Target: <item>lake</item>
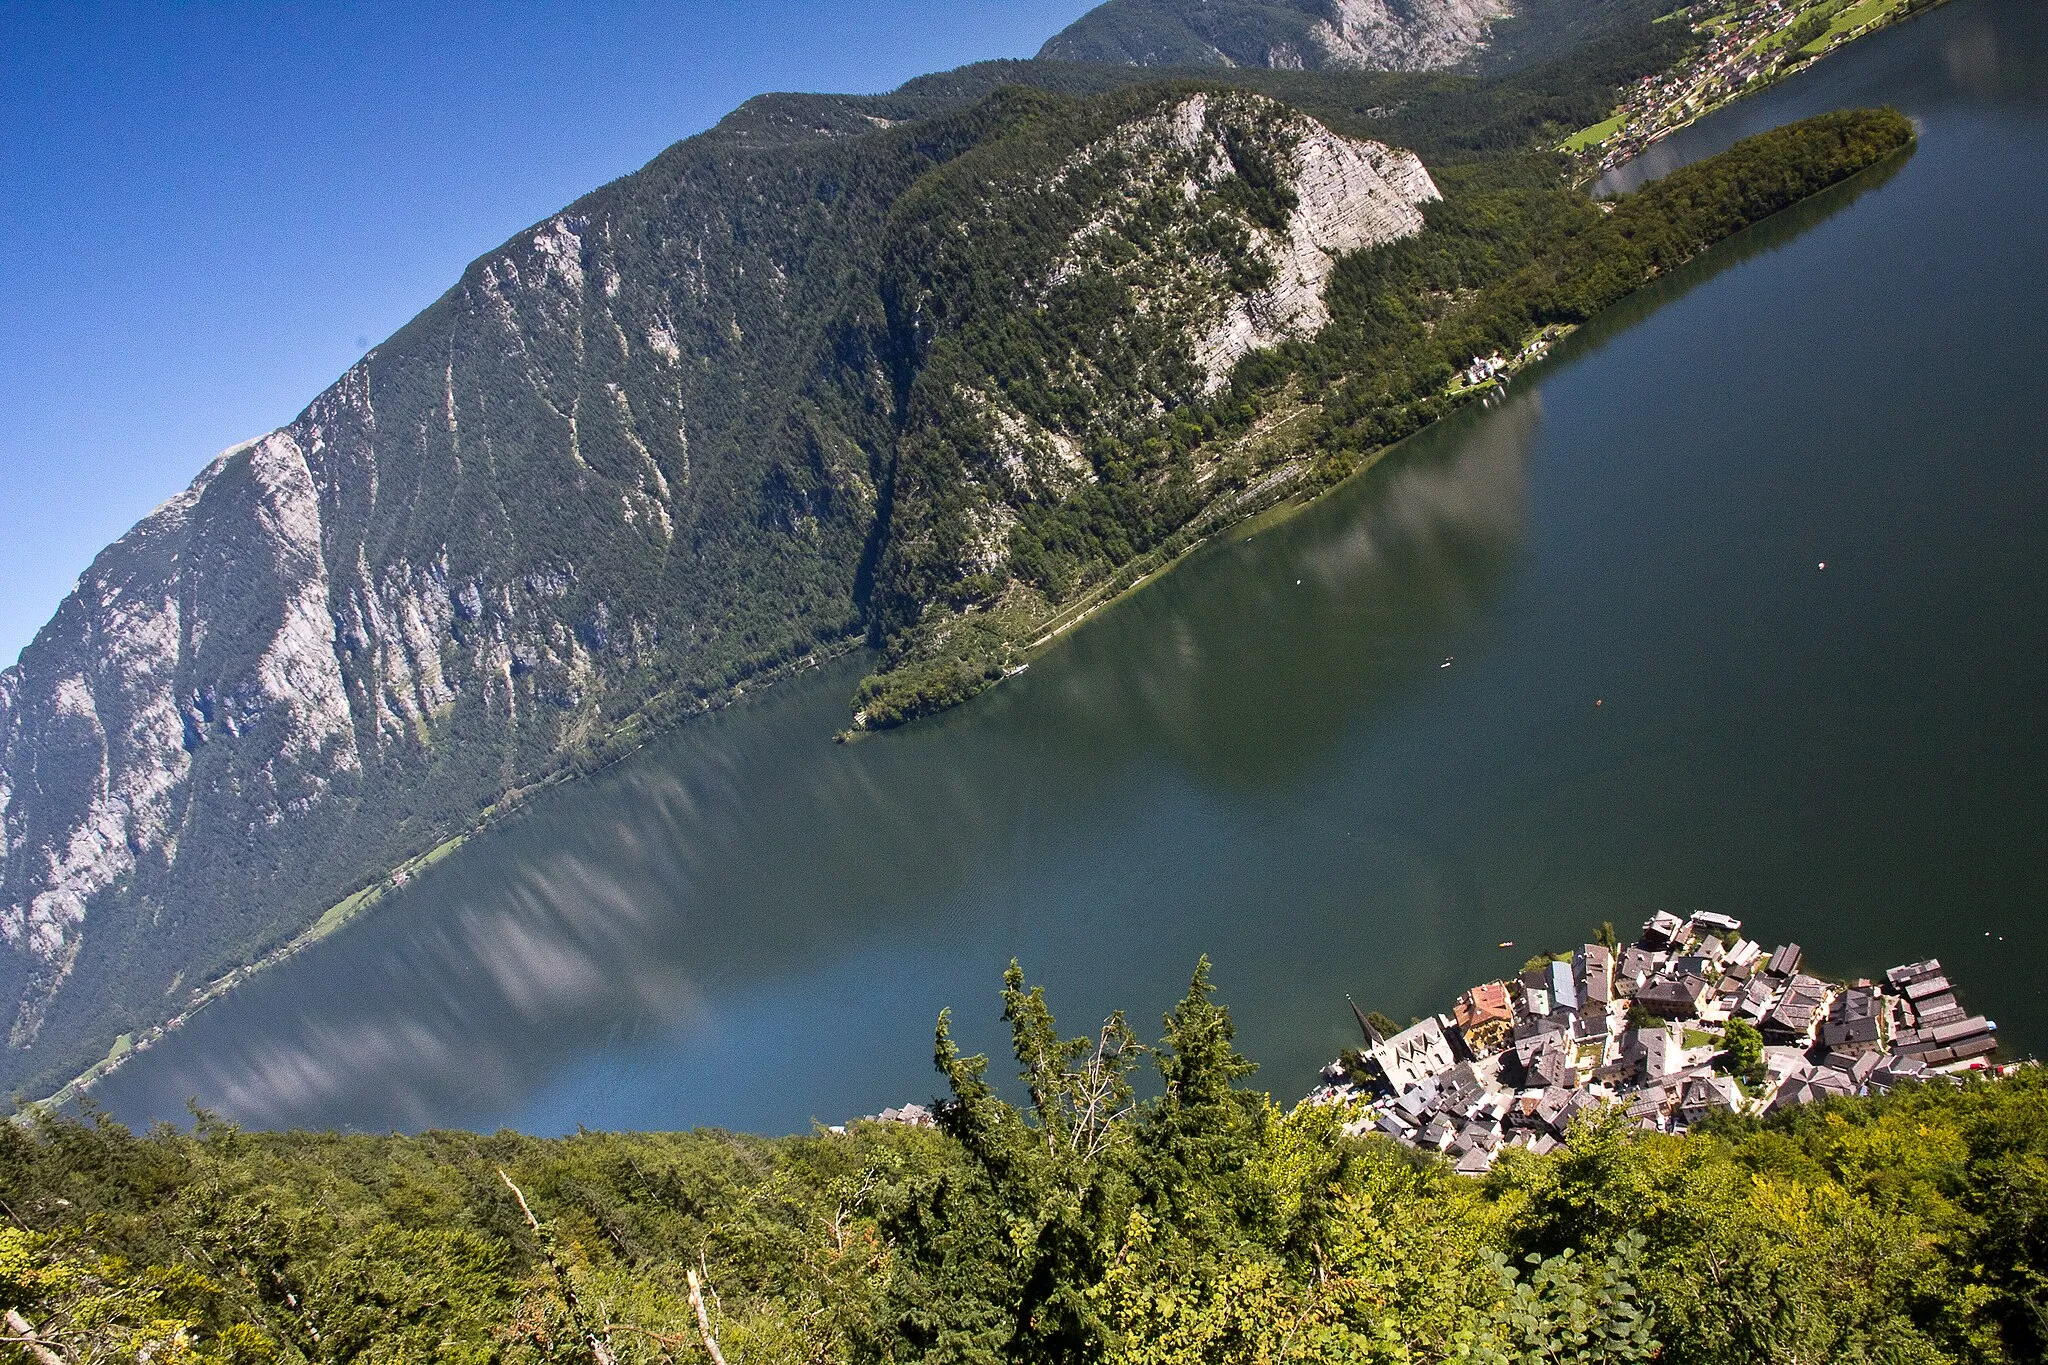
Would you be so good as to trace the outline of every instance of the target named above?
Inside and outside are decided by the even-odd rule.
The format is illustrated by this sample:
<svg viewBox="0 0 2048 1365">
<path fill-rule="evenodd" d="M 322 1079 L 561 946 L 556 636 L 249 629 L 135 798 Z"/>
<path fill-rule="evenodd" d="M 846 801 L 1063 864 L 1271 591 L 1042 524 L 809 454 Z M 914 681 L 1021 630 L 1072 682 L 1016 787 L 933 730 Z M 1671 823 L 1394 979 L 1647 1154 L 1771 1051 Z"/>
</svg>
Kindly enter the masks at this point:
<svg viewBox="0 0 2048 1365">
<path fill-rule="evenodd" d="M 98 1100 L 126 1122 L 182 1117 L 189 1099 L 253 1126 L 804 1129 L 933 1094 L 932 1022 L 949 1005 L 968 1048 L 1002 1049 L 998 977 L 1015 955 L 1076 1033 L 1123 1006 L 1149 1035 L 1204 952 L 1262 1082 L 1290 1101 L 1356 1033 L 1344 997 L 1402 1019 L 1447 1007 L 1454 992 L 1612 921 L 1626 932 L 1657 908 L 1729 912 L 1769 944 L 1796 937 L 1818 969 L 1847 976 L 1934 954 L 2017 1052 L 2048 1050 L 2048 438 L 2048 7 L 2031 0 L 1957 0 L 1673 137 L 1609 179 L 1616 189 L 1766 127 L 1829 108 L 1891 102 L 1920 126 L 1917 152 L 1730 241 L 1582 330 L 1491 407 L 1466 409 L 1311 507 L 1242 526 L 1085 625 L 1018 677 L 952 714 L 848 746 L 831 743 L 863 660 L 842 660 L 671 735 L 606 773 L 552 793 L 432 869 L 370 918 L 239 991 L 102 1085 Z"/>
</svg>

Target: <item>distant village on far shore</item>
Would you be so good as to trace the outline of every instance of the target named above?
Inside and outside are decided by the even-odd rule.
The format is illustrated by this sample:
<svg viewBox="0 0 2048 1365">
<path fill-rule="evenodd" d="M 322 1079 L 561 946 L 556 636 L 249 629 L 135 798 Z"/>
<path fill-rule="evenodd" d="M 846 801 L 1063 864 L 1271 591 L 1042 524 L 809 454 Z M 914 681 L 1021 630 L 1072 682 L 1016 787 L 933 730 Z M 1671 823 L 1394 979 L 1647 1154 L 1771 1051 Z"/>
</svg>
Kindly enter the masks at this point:
<svg viewBox="0 0 2048 1365">
<path fill-rule="evenodd" d="M 1477 985 L 1461 994 L 1450 1011 L 1396 1031 L 1353 1005 L 1367 1045 L 1326 1068 L 1311 1102 L 1365 1104 L 1350 1131 L 1378 1131 L 1410 1146 L 1443 1152 L 1463 1174 L 1482 1174 L 1511 1146 L 1546 1152 L 1563 1141 L 1575 1117 L 1592 1108 L 1618 1104 L 1639 1128 L 1677 1133 L 1715 1113 L 1768 1114 L 1814 1100 L 1887 1091 L 1898 1083 L 1986 1067 L 1996 1050 L 1996 1023 L 1965 1011 L 1937 959 L 1892 968 L 1881 982 L 1834 983 L 1806 973 L 1801 947 L 1788 943 L 1769 952 L 1742 935 L 1741 921 L 1722 915 L 1657 913 L 1634 944 L 1587 943 L 1571 953 L 1531 961 L 1516 978 Z"/>
</svg>

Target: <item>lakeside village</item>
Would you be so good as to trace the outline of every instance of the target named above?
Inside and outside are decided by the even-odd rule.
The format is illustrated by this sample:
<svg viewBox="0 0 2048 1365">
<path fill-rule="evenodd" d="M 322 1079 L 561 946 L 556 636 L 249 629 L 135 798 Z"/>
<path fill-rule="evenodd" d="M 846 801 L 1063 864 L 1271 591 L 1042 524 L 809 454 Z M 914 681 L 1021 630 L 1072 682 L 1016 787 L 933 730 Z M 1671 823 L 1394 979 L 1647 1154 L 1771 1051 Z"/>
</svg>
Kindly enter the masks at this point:
<svg viewBox="0 0 2048 1365">
<path fill-rule="evenodd" d="M 1710 17 L 1691 21 L 1705 42 L 1694 53 L 1668 70 L 1648 76 L 1625 88 L 1619 108 L 1609 120 L 1579 132 L 1562 145 L 1563 151 L 1589 155 L 1594 173 L 1605 172 L 1637 156 L 1651 144 L 1727 102 L 1758 89 L 1825 55 L 1831 48 L 1928 7 L 1937 0 L 1766 0 L 1716 10 L 1713 3 L 1701 3 L 1657 22 L 1687 22 L 1690 15 L 1706 12 Z"/>
<path fill-rule="evenodd" d="M 1769 952 L 1741 935 L 1741 922 L 1721 914 L 1656 914 L 1638 942 L 1622 948 L 1595 943 L 1527 965 L 1517 978 L 1475 986 L 1461 994 L 1452 1010 L 1391 1034 L 1353 1004 L 1368 1045 L 1327 1068 L 1310 1102 L 1365 1105 L 1347 1132 L 1378 1131 L 1412 1147 L 1441 1151 L 1465 1174 L 1483 1174 L 1509 1146 L 1547 1152 L 1562 1142 L 1574 1117 L 1595 1106 L 1620 1104 L 1640 1129 L 1679 1133 L 1713 1112 L 1763 1114 L 1830 1097 L 1889 1091 L 1896 1083 L 1985 1067 L 1996 1048 L 1996 1023 L 1965 1011 L 1937 959 L 1892 968 L 1881 982 L 1832 983 L 1804 973 L 1802 948 L 1792 943 Z"/>
</svg>

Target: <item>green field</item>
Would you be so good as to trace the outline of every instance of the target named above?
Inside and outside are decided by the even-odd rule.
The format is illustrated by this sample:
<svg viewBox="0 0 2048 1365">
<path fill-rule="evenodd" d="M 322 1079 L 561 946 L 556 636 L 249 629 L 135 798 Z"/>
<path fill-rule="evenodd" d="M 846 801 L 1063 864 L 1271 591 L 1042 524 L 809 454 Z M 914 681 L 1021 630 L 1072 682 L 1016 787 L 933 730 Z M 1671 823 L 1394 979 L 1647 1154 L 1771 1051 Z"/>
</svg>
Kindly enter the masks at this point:
<svg viewBox="0 0 2048 1365">
<path fill-rule="evenodd" d="M 1835 14 L 1826 33 L 1801 49 L 1803 54 L 1817 54 L 1841 34 L 1851 31 L 1870 23 L 1899 7 L 1903 0 L 1864 0 L 1864 2 L 1844 9 Z"/>
<path fill-rule="evenodd" d="M 1614 116 L 1602 122 L 1580 130 L 1562 144 L 1562 150 L 1570 154 L 1582 151 L 1601 142 L 1620 129 L 1625 119 L 1625 113 L 1617 112 Z"/>
</svg>

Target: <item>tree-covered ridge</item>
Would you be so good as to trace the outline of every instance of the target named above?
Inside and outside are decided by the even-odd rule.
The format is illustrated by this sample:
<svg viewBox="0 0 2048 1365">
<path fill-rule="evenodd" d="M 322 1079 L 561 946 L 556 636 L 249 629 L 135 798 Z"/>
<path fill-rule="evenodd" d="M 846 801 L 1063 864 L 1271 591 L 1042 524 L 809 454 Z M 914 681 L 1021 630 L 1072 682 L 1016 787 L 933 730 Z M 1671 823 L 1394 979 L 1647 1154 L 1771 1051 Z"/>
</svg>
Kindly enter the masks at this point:
<svg viewBox="0 0 2048 1365">
<path fill-rule="evenodd" d="M 1321 325 L 1321 281 L 1302 278 L 1299 253 L 1326 276 L 1329 252 L 1415 232 L 1423 223 L 1416 205 L 1438 194 L 1417 159 L 1375 143 L 1349 143 L 1276 101 L 1239 91 L 1143 89 L 1047 112 L 1015 136 L 991 143 L 923 182 L 897 208 L 886 253 L 882 293 L 907 381 L 891 476 L 887 525 L 869 609 L 871 633 L 914 670 L 947 650 L 953 611 L 993 615 L 1012 638 L 1192 518 L 1208 498 L 1188 451 L 1216 426 L 1204 413 L 1236 354 Z M 882 726 L 911 714 L 887 689 L 863 703 L 868 723 Z M 1297 194 L 1313 164 L 1325 174 L 1314 203 Z"/>
<path fill-rule="evenodd" d="M 18 666 L 0 677 L 0 932 L 0 977 L 17 1003 L 5 1068 L 10 1085 L 41 1075 L 50 1085 L 102 1055 L 116 1032 L 174 1015 L 214 978 L 286 941 L 338 900 L 461 829 L 510 789 L 624 751 L 660 722 L 697 711 L 734 685 L 860 630 L 860 575 L 892 431 L 886 382 L 865 345 L 881 235 L 892 203 L 932 167 L 1000 131 L 1009 106 L 1000 98 L 867 136 L 756 150 L 716 136 L 681 145 L 476 262 L 449 293 L 373 352 L 286 428 L 216 460 L 193 487 L 103 554 Z"/>
<path fill-rule="evenodd" d="M 1814 1106 L 1678 1137 L 1633 1131 L 1613 1113 L 1583 1118 L 1556 1153 L 1512 1152 L 1481 1182 L 1379 1136 L 1348 1137 L 1342 1108 L 1307 1103 L 1287 1112 L 1253 1089 L 1203 965 L 1151 1048 L 1118 1016 L 1071 1040 L 1014 966 L 1002 992 L 1023 1103 L 997 1093 L 985 1057 L 961 1057 L 942 1017 L 934 1057 L 948 1087 L 934 1128 L 873 1121 L 777 1141 L 720 1133 L 360 1136 L 243 1133 L 212 1121 L 135 1138 L 109 1122 L 44 1119 L 0 1130 L 0 1282 L 12 1358 L 28 1359 L 27 1338 L 59 1360 L 672 1360 L 708 1358 L 707 1336 L 727 1360 L 1243 1362 L 1304 1361 L 2019 1362 L 2042 1357 L 2048 1086 L 2039 1071 Z"/>
<path fill-rule="evenodd" d="M 1431 232 L 1344 263 L 1331 284 L 1332 325 L 1310 343 L 1249 360 L 1239 382 L 1270 384 L 1299 373 L 1332 390 L 1323 412 L 1329 450 L 1369 450 L 1442 411 L 1444 387 L 1471 358 L 1518 348 L 1544 326 L 1577 324 L 1738 231 L 1908 148 L 1914 137 L 1911 121 L 1892 109 L 1827 114 L 1743 140 L 1728 151 L 1677 171 L 1630 196 L 1598 205 L 1563 190 L 1516 187 L 1455 195 L 1430 210 Z"/>
<path fill-rule="evenodd" d="M 1002 227 L 891 267 L 889 290 L 928 301 L 916 327 L 927 362 L 897 452 L 898 503 L 870 614 L 890 669 L 866 681 L 856 701 L 866 725 L 882 728 L 951 705 L 999 678 L 1022 640 L 1178 552 L 1208 512 L 1281 470 L 1326 483 L 1480 391 L 1457 378 L 1478 357 L 1515 356 L 1546 330 L 1575 325 L 1720 240 L 1910 146 L 1912 124 L 1893 110 L 1831 114 L 1757 136 L 1607 206 L 1542 176 L 1500 186 L 1477 177 L 1423 208 L 1425 231 L 1343 258 L 1327 285 L 1328 326 L 1244 357 L 1224 391 L 1208 393 L 1193 370 L 1172 365 L 1186 348 L 1153 328 L 1112 271 L 1083 276 L 1083 294 L 1064 310 L 1033 306 L 1030 227 Z M 998 521 L 978 521 L 957 502 L 977 486 L 964 455 L 1005 446 L 987 420 L 986 403 L 1007 404 L 1055 433 L 1065 426 L 1087 458 L 1086 480 L 1049 499 L 1013 498 Z M 985 147 L 939 174 L 906 202 L 927 202 L 997 152 Z M 1144 259 L 1150 229 L 1142 215 L 1111 234 L 1127 258 Z M 1064 367 L 1069 356 L 1099 357 L 1111 371 L 1108 392 Z M 1294 416 L 1287 444 L 1258 440 L 1262 417 Z M 1254 171 L 1221 187 L 1242 194 L 1270 173 Z M 1170 293 L 1185 299 L 1217 286 L 1182 280 Z M 963 394 L 983 395 L 982 405 L 934 409 Z M 1241 234 L 1256 223 L 1239 207 L 1227 231 Z M 923 506 L 934 529 L 905 534 Z M 1207 219 L 1182 217 L 1184 231 L 1211 232 Z M 1119 412 L 1118 395 L 1142 400 Z M 1242 291 L 1257 279 L 1224 281 Z"/>
</svg>

